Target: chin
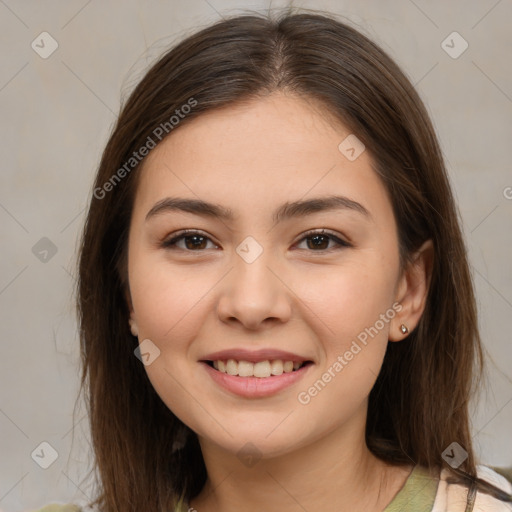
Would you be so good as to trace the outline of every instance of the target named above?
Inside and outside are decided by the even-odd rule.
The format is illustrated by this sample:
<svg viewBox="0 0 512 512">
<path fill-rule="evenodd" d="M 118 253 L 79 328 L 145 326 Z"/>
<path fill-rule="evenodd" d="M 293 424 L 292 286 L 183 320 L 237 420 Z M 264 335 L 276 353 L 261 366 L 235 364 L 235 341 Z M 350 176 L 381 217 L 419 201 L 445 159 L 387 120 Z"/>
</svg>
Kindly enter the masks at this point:
<svg viewBox="0 0 512 512">
<path fill-rule="evenodd" d="M 247 431 L 239 430 L 232 437 L 228 434 L 224 432 L 222 438 L 215 439 L 209 436 L 206 442 L 215 444 L 222 450 L 228 452 L 239 459 L 243 464 L 249 467 L 258 460 L 275 458 L 289 454 L 308 444 L 308 440 L 300 440 L 296 438 L 297 433 L 294 433 L 284 430 L 278 435 L 275 431 L 268 436 L 270 429 L 265 429 L 265 432 L 260 432 L 253 429 Z M 294 439 L 297 441 L 292 444 L 289 442 Z"/>
</svg>

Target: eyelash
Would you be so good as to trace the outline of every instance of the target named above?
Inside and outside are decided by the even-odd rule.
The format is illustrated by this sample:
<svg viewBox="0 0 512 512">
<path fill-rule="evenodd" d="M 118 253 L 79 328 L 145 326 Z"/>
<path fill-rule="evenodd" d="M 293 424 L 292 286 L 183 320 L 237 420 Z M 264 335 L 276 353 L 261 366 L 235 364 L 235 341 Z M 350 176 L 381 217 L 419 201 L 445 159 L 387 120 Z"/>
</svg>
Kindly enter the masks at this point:
<svg viewBox="0 0 512 512">
<path fill-rule="evenodd" d="M 351 244 L 341 239 L 333 233 L 324 229 L 321 230 L 313 230 L 307 231 L 297 243 L 299 243 L 307 239 L 316 236 L 322 236 L 334 241 L 337 245 L 337 247 L 331 247 L 330 249 L 310 250 L 308 252 L 321 252 L 325 253 L 353 246 Z M 194 230 L 184 230 L 179 232 L 170 239 L 166 240 L 161 244 L 162 248 L 172 250 L 176 250 L 175 248 L 177 241 L 187 238 L 188 236 L 199 235 L 213 242 L 210 238 L 200 231 Z M 187 252 L 204 252 L 204 250 L 199 250 L 195 251 L 186 249 L 178 248 L 180 250 Z"/>
</svg>

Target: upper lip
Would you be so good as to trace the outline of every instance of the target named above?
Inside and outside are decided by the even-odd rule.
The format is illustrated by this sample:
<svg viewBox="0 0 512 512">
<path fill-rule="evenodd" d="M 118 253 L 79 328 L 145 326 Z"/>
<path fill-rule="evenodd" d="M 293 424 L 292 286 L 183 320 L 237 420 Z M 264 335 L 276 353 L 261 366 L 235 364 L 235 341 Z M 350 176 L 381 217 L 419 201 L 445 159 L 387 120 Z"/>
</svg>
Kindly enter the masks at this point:
<svg viewBox="0 0 512 512">
<path fill-rule="evenodd" d="M 270 348 L 266 349 L 266 348 L 251 351 L 246 349 L 235 348 L 233 349 L 228 349 L 211 353 L 202 358 L 203 361 L 212 361 L 233 359 L 239 361 L 258 362 L 268 360 L 278 360 L 300 362 L 310 361 L 311 359 L 286 351 L 278 350 Z"/>
</svg>

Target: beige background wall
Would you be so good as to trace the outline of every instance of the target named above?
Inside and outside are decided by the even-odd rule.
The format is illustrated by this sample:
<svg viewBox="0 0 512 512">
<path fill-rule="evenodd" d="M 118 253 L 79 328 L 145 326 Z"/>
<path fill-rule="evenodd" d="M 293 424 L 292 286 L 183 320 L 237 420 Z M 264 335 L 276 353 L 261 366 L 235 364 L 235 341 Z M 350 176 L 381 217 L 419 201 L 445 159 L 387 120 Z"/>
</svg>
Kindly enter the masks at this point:
<svg viewBox="0 0 512 512">
<path fill-rule="evenodd" d="M 148 63 L 174 41 L 196 28 L 243 9 L 267 10 L 269 3 L 220 0 L 161 1 L 79 0 L 68 1 L 0 0 L 0 109 L 1 113 L 0 230 L 1 249 L 0 286 L 1 341 L 0 374 L 0 510 L 12 512 L 36 508 L 51 501 L 80 501 L 92 492 L 85 481 L 89 451 L 83 411 L 78 411 L 73 425 L 72 410 L 78 383 L 78 344 L 72 298 L 75 249 L 95 170 L 118 109 L 121 93 L 127 94 Z M 389 1 L 322 1 L 293 3 L 297 6 L 323 9 L 343 15 L 386 49 L 401 64 L 425 100 L 439 134 L 463 220 L 478 297 L 483 340 L 496 363 L 490 374 L 490 389 L 474 415 L 474 438 L 484 463 L 512 466 L 512 385 L 510 381 L 512 362 L 512 174 L 511 170 L 512 100 L 512 31 L 512 3 L 506 0 L 452 1 L 399 0 Z M 49 442 L 59 456 L 47 470 L 35 463 L 42 442 Z M 47 31 L 59 46 L 53 54 L 46 56 L 54 44 L 48 36 L 36 37 Z M 50 462 L 51 450 L 44 446 L 40 463 Z M 442 43 L 454 30 L 462 36 L 450 36 L 443 50 Z M 273 7 L 287 5 L 274 0 Z M 75 444 L 70 445 L 74 428 Z M 468 48 L 458 56 L 467 41 Z"/>
</svg>

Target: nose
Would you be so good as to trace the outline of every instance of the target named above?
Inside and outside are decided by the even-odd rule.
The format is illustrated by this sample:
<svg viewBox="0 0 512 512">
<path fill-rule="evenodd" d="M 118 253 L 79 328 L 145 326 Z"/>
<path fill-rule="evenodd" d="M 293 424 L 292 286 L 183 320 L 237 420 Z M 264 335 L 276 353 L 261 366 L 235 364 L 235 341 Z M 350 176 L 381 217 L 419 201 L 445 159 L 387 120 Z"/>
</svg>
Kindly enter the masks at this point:
<svg viewBox="0 0 512 512">
<path fill-rule="evenodd" d="M 228 323 L 239 323 L 244 327 L 251 330 L 256 330 L 269 327 L 274 324 L 287 322 L 291 318 L 292 304 L 292 293 L 286 284 L 286 280 L 274 269 L 272 263 L 267 259 L 265 251 L 254 261 L 250 264 L 236 254 L 234 261 L 234 267 L 220 283 L 220 294 L 217 307 L 217 312 L 221 321 Z"/>
</svg>

